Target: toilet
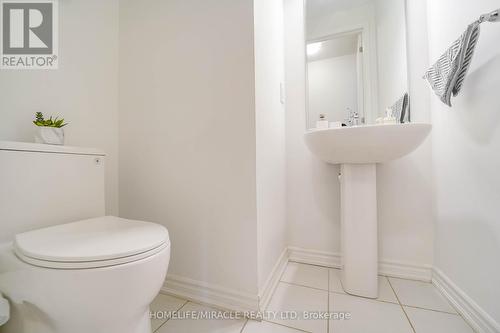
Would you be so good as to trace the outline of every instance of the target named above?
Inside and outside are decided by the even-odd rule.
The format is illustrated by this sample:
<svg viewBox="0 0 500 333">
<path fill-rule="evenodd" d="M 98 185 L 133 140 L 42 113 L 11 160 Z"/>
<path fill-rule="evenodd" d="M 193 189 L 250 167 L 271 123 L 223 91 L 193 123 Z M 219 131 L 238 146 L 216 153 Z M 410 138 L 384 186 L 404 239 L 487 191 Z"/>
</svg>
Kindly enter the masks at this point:
<svg viewBox="0 0 500 333">
<path fill-rule="evenodd" d="M 158 224 L 104 215 L 104 169 L 105 155 L 101 152 L 88 149 L 5 142 L 0 142 L 0 182 L 5 185 L 0 190 L 0 292 L 10 304 L 10 320 L 0 328 L 0 333 L 147 333 L 151 332 L 149 305 L 161 289 L 166 276 L 170 255 L 170 241 L 167 229 Z"/>
</svg>

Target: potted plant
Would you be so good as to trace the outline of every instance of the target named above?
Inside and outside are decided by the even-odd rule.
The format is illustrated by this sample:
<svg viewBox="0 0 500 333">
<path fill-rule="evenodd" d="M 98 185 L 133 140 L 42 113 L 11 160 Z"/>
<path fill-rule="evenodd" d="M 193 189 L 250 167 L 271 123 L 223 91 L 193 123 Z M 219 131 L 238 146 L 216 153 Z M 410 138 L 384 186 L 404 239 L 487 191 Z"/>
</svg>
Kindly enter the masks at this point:
<svg viewBox="0 0 500 333">
<path fill-rule="evenodd" d="M 52 116 L 48 119 L 44 119 L 42 112 L 37 112 L 35 115 L 35 119 L 33 122 L 37 127 L 37 131 L 35 135 L 35 142 L 40 143 L 58 145 L 64 145 L 64 132 L 63 127 L 67 125 L 64 121 L 64 119 L 60 119 L 57 117 L 53 120 Z"/>
</svg>

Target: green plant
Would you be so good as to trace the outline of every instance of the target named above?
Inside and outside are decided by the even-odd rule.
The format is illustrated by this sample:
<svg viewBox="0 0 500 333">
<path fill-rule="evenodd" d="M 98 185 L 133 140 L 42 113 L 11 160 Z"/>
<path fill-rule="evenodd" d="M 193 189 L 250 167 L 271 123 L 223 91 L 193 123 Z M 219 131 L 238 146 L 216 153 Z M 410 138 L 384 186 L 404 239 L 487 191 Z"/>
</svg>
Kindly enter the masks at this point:
<svg viewBox="0 0 500 333">
<path fill-rule="evenodd" d="M 37 126 L 44 127 L 48 127 L 61 128 L 67 125 L 67 123 L 64 123 L 64 119 L 59 119 L 57 116 L 54 120 L 52 116 L 48 119 L 44 119 L 43 113 L 41 112 L 36 112 L 35 116 L 35 120 L 32 122 Z"/>
</svg>

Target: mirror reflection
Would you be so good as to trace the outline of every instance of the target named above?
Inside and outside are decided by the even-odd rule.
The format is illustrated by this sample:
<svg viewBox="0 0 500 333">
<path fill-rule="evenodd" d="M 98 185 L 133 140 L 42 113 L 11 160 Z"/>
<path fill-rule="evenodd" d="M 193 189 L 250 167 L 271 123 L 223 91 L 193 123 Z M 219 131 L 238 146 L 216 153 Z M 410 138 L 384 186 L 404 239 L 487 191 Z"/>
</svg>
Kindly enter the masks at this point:
<svg viewBox="0 0 500 333">
<path fill-rule="evenodd" d="M 388 123 L 409 122 L 410 114 L 407 77 L 406 28 L 405 0 L 306 0 L 306 55 L 308 111 L 307 118 L 307 129 L 349 126 L 377 123 Z"/>
</svg>

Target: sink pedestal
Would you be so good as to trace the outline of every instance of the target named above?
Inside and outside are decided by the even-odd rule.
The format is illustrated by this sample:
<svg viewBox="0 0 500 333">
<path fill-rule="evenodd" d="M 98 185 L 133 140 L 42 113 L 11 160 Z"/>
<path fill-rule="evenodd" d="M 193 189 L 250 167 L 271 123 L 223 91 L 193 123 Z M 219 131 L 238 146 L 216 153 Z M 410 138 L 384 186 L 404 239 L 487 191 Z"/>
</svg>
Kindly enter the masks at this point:
<svg viewBox="0 0 500 333">
<path fill-rule="evenodd" d="M 376 173 L 376 163 L 371 164 L 342 164 L 339 177 L 341 192 L 341 237 L 342 259 L 342 283 L 346 293 L 371 298 L 378 298 L 378 249 L 377 216 Z"/>
<path fill-rule="evenodd" d="M 347 293 L 372 298 L 378 297 L 378 288 L 377 273 L 378 269 L 377 224 L 376 169 L 376 164 L 390 161 L 404 156 L 412 152 L 420 145 L 430 132 L 431 124 L 404 123 L 406 124 L 392 124 L 357 126 L 308 131 L 305 135 L 305 143 L 312 153 L 325 162 L 332 164 L 341 164 L 341 223 L 342 281 Z"/>
</svg>

